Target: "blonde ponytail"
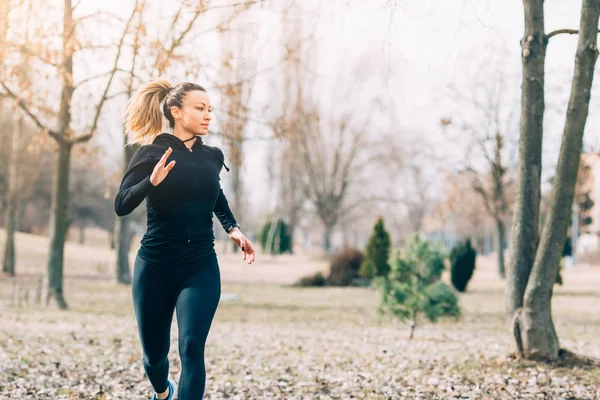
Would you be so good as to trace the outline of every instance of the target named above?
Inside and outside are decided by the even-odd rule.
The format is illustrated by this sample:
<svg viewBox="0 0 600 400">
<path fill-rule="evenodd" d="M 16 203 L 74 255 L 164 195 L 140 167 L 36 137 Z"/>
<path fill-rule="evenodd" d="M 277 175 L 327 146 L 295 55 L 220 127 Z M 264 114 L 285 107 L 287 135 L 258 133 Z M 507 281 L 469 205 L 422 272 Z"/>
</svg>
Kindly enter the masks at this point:
<svg viewBox="0 0 600 400">
<path fill-rule="evenodd" d="M 172 87 L 169 81 L 165 79 L 157 79 L 147 83 L 140 87 L 128 103 L 125 114 L 125 131 L 128 136 L 128 143 L 132 144 L 135 143 L 147 144 L 151 143 L 158 134 L 163 130 L 164 120 L 161 104 L 165 99 Z"/>
</svg>

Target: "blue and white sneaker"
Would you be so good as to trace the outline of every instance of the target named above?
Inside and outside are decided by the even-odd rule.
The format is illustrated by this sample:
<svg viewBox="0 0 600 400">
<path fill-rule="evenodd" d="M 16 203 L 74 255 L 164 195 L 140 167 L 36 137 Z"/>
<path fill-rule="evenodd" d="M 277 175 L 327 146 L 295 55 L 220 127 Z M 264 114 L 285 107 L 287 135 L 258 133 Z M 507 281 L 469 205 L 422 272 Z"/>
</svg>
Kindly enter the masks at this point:
<svg viewBox="0 0 600 400">
<path fill-rule="evenodd" d="M 169 394 L 167 398 L 163 400 L 173 400 L 176 392 L 176 385 L 173 381 L 169 380 L 168 381 L 168 385 Z M 155 393 L 151 399 L 149 400 L 159 400 Z"/>
</svg>

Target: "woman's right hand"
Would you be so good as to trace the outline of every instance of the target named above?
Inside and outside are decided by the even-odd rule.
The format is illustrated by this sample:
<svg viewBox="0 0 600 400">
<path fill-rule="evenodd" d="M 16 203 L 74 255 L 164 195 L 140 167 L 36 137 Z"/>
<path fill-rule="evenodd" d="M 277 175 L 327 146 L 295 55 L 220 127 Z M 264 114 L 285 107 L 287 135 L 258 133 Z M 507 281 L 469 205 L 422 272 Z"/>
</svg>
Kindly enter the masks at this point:
<svg viewBox="0 0 600 400">
<path fill-rule="evenodd" d="M 150 177 L 150 181 L 153 186 L 156 186 L 162 182 L 166 177 L 170 171 L 175 165 L 175 160 L 171 161 L 168 165 L 165 166 L 166 161 L 172 152 L 172 148 L 169 147 L 155 166 L 153 171 Z"/>
</svg>

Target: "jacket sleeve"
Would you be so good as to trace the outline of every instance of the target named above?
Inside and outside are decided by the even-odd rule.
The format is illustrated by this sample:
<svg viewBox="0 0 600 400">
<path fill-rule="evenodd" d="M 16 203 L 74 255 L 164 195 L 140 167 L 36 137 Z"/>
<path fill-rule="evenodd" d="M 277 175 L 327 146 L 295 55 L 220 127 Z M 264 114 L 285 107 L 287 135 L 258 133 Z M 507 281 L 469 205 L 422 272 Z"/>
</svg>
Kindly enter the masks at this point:
<svg viewBox="0 0 600 400">
<path fill-rule="evenodd" d="M 226 232 L 238 223 L 237 222 L 230 208 L 226 197 L 221 187 L 218 194 L 217 200 L 213 209 L 215 215 L 220 222 L 223 228 Z"/>
<path fill-rule="evenodd" d="M 220 222 L 223 228 L 226 232 L 230 230 L 237 222 L 230 208 L 226 197 L 221 187 L 220 186 L 218 196 L 213 209 L 213 212 Z M 224 160 L 224 156 L 222 152 L 219 148 L 215 147 L 214 149 L 221 162 L 223 166 L 229 170 L 225 165 Z"/>
<path fill-rule="evenodd" d="M 141 204 L 148 194 L 153 186 L 150 182 L 150 177 L 157 160 L 153 163 L 145 147 L 141 147 L 135 153 L 120 184 L 119 190 L 116 196 L 114 205 L 115 213 L 119 216 L 123 216 L 130 213 Z"/>
</svg>

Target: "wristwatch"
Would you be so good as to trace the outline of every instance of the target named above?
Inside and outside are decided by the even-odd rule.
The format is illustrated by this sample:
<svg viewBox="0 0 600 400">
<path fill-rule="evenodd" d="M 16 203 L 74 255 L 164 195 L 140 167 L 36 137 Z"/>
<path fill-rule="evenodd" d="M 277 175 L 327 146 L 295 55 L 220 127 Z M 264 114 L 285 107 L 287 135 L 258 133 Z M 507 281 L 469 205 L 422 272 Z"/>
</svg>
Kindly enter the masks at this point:
<svg viewBox="0 0 600 400">
<path fill-rule="evenodd" d="M 233 224 L 226 232 L 228 234 L 232 232 L 236 227 L 239 228 L 240 228 L 240 225 L 237 223 Z"/>
</svg>

